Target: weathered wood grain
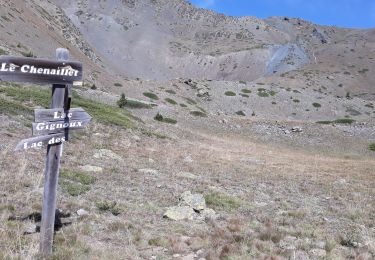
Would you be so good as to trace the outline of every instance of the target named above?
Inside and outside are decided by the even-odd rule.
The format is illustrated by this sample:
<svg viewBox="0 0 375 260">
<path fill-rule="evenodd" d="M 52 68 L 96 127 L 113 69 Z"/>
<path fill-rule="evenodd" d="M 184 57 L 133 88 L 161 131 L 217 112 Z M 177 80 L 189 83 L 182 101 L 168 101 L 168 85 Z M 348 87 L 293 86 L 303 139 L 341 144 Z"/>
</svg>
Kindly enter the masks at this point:
<svg viewBox="0 0 375 260">
<path fill-rule="evenodd" d="M 60 133 L 56 134 L 41 136 L 25 139 L 20 141 L 17 145 L 15 150 L 17 151 L 28 150 L 28 149 L 41 148 L 49 144 L 54 144 L 63 142 L 67 141 L 65 138 L 65 134 L 63 133 Z"/>
<path fill-rule="evenodd" d="M 85 128 L 85 127 L 91 120 L 90 118 L 82 120 L 70 120 L 68 117 L 66 120 L 47 122 L 32 123 L 32 128 L 33 136 L 51 134 L 60 133 L 64 133 L 67 131 L 77 130 Z"/>
<path fill-rule="evenodd" d="M 0 81 L 17 82 L 23 82 L 51 84 L 71 84 L 76 81 L 81 81 L 83 77 L 83 72 L 82 63 L 64 60 L 56 61 L 52 60 L 32 58 L 7 56 L 0 56 Z"/>
<path fill-rule="evenodd" d="M 62 143 L 54 145 L 48 145 L 47 149 L 45 173 L 45 178 L 43 199 L 42 214 L 40 237 L 40 246 L 39 251 L 42 256 L 46 256 L 48 257 L 52 255 L 52 250 L 55 218 L 56 200 L 58 180 L 60 164 L 60 160 L 62 153 L 63 147 Z M 52 88 L 52 97 L 51 108 L 63 108 L 67 110 L 71 107 L 64 107 L 64 105 L 68 104 L 68 85 L 58 85 L 54 84 Z M 69 51 L 66 49 L 56 49 L 56 56 L 59 61 L 65 61 L 69 60 Z M 63 135 L 67 136 L 67 131 Z"/>
<path fill-rule="evenodd" d="M 55 109 L 35 109 L 34 112 L 34 122 L 36 123 L 50 121 L 57 121 L 64 120 L 68 119 L 72 121 L 75 120 L 86 120 L 91 118 L 91 117 L 84 109 L 80 108 L 73 108 L 69 110 L 65 111 L 65 110 L 61 108 L 57 108 Z"/>
</svg>

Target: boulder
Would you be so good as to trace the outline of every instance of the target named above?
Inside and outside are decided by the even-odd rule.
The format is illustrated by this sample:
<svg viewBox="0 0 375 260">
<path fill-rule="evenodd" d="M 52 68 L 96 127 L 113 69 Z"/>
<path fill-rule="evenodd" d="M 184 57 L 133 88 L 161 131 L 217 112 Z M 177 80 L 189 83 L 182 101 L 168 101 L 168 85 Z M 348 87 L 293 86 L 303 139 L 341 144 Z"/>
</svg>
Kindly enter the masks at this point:
<svg viewBox="0 0 375 260">
<path fill-rule="evenodd" d="M 199 212 L 200 211 L 205 209 L 206 207 L 205 199 L 204 198 L 202 194 L 193 194 L 189 191 L 187 191 L 183 193 L 180 198 L 180 205 L 183 206 L 188 206 L 192 208 L 194 210 Z"/>
<path fill-rule="evenodd" d="M 164 213 L 164 217 L 169 219 L 177 221 L 182 220 L 193 220 L 196 213 L 195 212 L 191 207 L 187 206 L 173 206 L 175 207 L 170 207 L 166 209 L 168 210 Z"/>
</svg>

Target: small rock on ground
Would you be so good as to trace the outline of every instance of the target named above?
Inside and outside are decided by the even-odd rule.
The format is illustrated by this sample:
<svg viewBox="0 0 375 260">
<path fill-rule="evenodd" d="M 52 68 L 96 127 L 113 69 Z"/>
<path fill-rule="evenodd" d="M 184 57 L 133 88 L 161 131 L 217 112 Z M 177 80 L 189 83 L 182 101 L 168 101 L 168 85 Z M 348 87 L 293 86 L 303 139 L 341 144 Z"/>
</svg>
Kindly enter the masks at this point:
<svg viewBox="0 0 375 260">
<path fill-rule="evenodd" d="M 98 166 L 86 165 L 84 166 L 80 166 L 80 168 L 79 166 L 80 170 L 87 172 L 94 172 L 99 173 L 103 172 L 103 168 Z"/>
<path fill-rule="evenodd" d="M 108 159 L 119 160 L 121 161 L 122 159 L 123 158 L 112 151 L 107 149 L 99 149 L 94 155 L 93 157 L 97 159 Z"/>
</svg>

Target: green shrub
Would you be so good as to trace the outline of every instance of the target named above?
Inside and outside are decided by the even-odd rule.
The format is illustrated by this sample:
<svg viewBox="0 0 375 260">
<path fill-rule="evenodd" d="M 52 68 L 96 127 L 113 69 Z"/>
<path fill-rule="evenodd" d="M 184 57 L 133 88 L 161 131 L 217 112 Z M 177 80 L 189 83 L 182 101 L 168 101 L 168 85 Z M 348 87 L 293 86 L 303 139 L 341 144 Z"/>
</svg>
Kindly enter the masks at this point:
<svg viewBox="0 0 375 260">
<path fill-rule="evenodd" d="M 163 120 L 164 123 L 175 124 L 177 123 L 177 120 L 170 118 L 166 118 L 166 116 Z"/>
<path fill-rule="evenodd" d="M 114 83 L 114 86 L 118 87 L 122 87 L 123 85 L 120 83 Z"/>
<path fill-rule="evenodd" d="M 173 90 L 168 89 L 167 91 L 166 89 L 166 92 L 171 94 L 175 94 L 177 93 Z"/>
<path fill-rule="evenodd" d="M 297 99 L 293 99 L 293 102 L 298 103 L 301 101 Z"/>
<path fill-rule="evenodd" d="M 127 100 L 124 93 L 122 93 L 120 98 L 117 102 L 117 104 L 119 107 L 120 108 L 124 108 L 126 106 L 127 102 Z"/>
<path fill-rule="evenodd" d="M 166 98 L 165 101 L 173 105 L 177 105 L 177 102 L 172 99 L 168 98 Z"/>
<path fill-rule="evenodd" d="M 341 124 L 351 124 L 356 121 L 355 120 L 348 118 L 344 118 L 342 119 L 338 119 L 331 121 L 318 121 L 315 123 L 322 124 L 334 124 L 332 123 Z"/>
<path fill-rule="evenodd" d="M 259 97 L 269 97 L 269 94 L 268 93 L 263 91 L 260 91 L 257 93 Z"/>
<path fill-rule="evenodd" d="M 163 119 L 164 119 L 162 115 L 158 112 L 156 116 L 155 115 L 154 120 L 159 121 L 163 121 Z"/>
<path fill-rule="evenodd" d="M 136 100 L 127 100 L 125 107 L 135 109 L 152 109 L 152 106 L 154 105 L 143 103 L 145 102 L 141 102 Z"/>
<path fill-rule="evenodd" d="M 237 111 L 236 114 L 240 116 L 246 116 L 246 115 L 244 111 Z"/>
<path fill-rule="evenodd" d="M 369 145 L 369 148 L 371 151 L 375 151 L 375 143 L 373 143 Z"/>
<path fill-rule="evenodd" d="M 207 117 L 207 114 L 203 112 L 199 111 L 191 111 L 190 114 L 194 116 L 203 117 Z"/>
<path fill-rule="evenodd" d="M 238 209 L 241 205 L 241 201 L 229 195 L 223 193 L 217 192 L 210 192 L 204 196 L 206 201 L 207 206 L 216 209 L 229 211 L 231 210 Z"/>
<path fill-rule="evenodd" d="M 272 90 L 268 92 L 270 96 L 275 96 L 276 94 L 276 92 Z"/>
<path fill-rule="evenodd" d="M 314 106 L 312 107 L 319 108 L 321 107 L 321 104 L 315 102 L 312 104 Z"/>
<path fill-rule="evenodd" d="M 159 98 L 156 94 L 149 92 L 144 92 L 143 95 L 151 99 L 155 100 L 159 100 Z"/>
<path fill-rule="evenodd" d="M 247 98 L 251 97 L 249 95 L 240 93 L 239 95 L 243 97 Z"/>
<path fill-rule="evenodd" d="M 165 117 L 163 116 L 159 113 L 157 113 L 157 114 L 154 118 L 154 120 L 161 122 L 172 124 L 176 124 L 177 122 L 177 120 L 170 118 Z"/>
<path fill-rule="evenodd" d="M 337 119 L 333 122 L 335 123 L 340 124 L 351 124 L 355 122 L 355 120 L 348 118 L 344 118 L 342 119 Z"/>
<path fill-rule="evenodd" d="M 318 121 L 315 123 L 322 124 L 328 124 L 326 125 L 331 124 L 334 122 L 332 121 Z"/>
<path fill-rule="evenodd" d="M 180 103 L 180 106 L 183 107 L 187 107 L 187 105 L 182 103 Z"/>
<path fill-rule="evenodd" d="M 241 92 L 248 94 L 252 93 L 252 91 L 248 89 L 242 89 Z"/>
<path fill-rule="evenodd" d="M 236 93 L 235 93 L 231 91 L 226 91 L 225 94 L 227 96 L 236 96 Z"/>
<path fill-rule="evenodd" d="M 196 105 L 197 103 L 197 102 L 189 98 L 184 98 L 187 102 L 188 104 L 192 105 Z"/>
</svg>

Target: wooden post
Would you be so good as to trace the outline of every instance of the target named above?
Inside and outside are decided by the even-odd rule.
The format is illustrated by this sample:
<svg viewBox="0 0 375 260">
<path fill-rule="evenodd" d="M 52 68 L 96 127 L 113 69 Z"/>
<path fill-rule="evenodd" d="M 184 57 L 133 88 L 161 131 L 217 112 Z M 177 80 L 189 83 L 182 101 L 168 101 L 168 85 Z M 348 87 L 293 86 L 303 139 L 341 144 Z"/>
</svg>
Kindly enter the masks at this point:
<svg viewBox="0 0 375 260">
<path fill-rule="evenodd" d="M 52 250 L 54 230 L 56 203 L 56 197 L 60 164 L 60 159 L 63 149 L 62 143 L 57 143 L 59 144 L 48 145 L 47 150 L 45 172 L 45 179 L 43 200 L 40 238 L 40 254 L 43 256 L 48 256 L 52 254 Z M 52 91 L 52 95 L 51 108 L 62 108 L 66 109 L 64 106 L 68 104 L 67 85 L 63 85 L 53 84 Z M 56 50 L 57 61 L 69 61 L 69 50 L 60 48 Z"/>
</svg>

